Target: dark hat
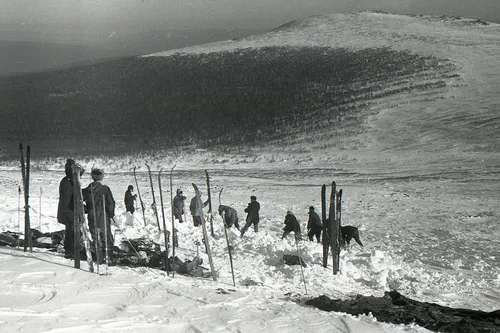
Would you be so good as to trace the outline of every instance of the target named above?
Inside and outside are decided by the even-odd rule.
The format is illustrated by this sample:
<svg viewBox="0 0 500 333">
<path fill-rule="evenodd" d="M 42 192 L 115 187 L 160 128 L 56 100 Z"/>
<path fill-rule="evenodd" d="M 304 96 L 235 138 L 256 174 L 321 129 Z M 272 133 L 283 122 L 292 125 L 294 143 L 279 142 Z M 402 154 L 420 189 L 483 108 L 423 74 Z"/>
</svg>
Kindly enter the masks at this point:
<svg viewBox="0 0 500 333">
<path fill-rule="evenodd" d="M 293 215 L 293 212 L 290 210 L 288 210 L 287 213 L 287 215 Z"/>
<path fill-rule="evenodd" d="M 135 188 L 131 185 L 129 185 L 128 188 L 128 190 L 132 190 Z"/>
<path fill-rule="evenodd" d="M 91 174 L 92 179 L 95 181 L 101 181 L 103 178 L 104 174 L 103 170 L 99 169 L 92 169 Z"/>
<path fill-rule="evenodd" d="M 249 198 L 252 200 L 256 200 L 256 196 L 253 196 L 253 195 Z"/>
<path fill-rule="evenodd" d="M 314 207 L 312 206 L 310 206 L 309 209 L 310 211 L 314 211 Z"/>
</svg>

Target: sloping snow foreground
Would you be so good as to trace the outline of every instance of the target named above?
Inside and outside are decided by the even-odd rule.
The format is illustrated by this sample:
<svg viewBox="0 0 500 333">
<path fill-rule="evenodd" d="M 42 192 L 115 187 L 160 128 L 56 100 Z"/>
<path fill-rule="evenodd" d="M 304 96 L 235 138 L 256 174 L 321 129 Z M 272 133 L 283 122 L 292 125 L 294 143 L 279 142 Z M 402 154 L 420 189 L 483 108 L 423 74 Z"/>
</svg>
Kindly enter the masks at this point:
<svg viewBox="0 0 500 333">
<path fill-rule="evenodd" d="M 331 265 L 325 270 L 321 264 L 322 245 L 304 240 L 298 247 L 308 266 L 304 270 L 308 293 L 306 297 L 300 266 L 287 266 L 282 263 L 282 254 L 297 254 L 297 247 L 291 235 L 285 240 L 280 239 L 286 210 L 294 211 L 304 230 L 309 206 L 313 205 L 319 210 L 319 187 L 327 178 L 301 172 L 278 172 L 213 170 L 212 177 L 214 207 L 218 204 L 217 193 L 223 186 L 222 203 L 237 208 L 241 222 L 250 195 L 255 194 L 262 205 L 260 229 L 257 234 L 250 229 L 242 239 L 234 228 L 228 232 L 233 251 L 236 285 L 233 287 L 221 218 L 214 216 L 215 238 L 210 238 L 218 280 L 177 275 L 173 278 L 156 269 L 143 268 L 109 267 L 106 275 L 88 274 L 84 260 L 81 271 L 73 268 L 73 262 L 47 250 L 35 248 L 33 253 L 25 253 L 20 249 L 0 247 L 0 323 L 4 332 L 307 332 L 425 332 L 422 327 L 381 323 L 371 316 L 354 317 L 346 314 L 327 313 L 303 304 L 305 298 L 324 294 L 333 298 L 349 298 L 357 294 L 381 296 L 385 290 L 396 289 L 408 297 L 447 305 L 492 311 L 498 308 L 500 276 L 496 261 L 495 239 L 497 231 L 490 229 L 489 235 L 481 233 L 483 247 L 467 246 L 479 238 L 475 230 L 464 232 L 458 229 L 491 223 L 495 198 L 485 186 L 482 190 L 481 204 L 465 201 L 463 192 L 457 190 L 462 182 L 454 184 L 448 180 L 417 181 L 413 183 L 383 180 L 383 186 L 363 183 L 351 176 L 339 175 L 339 186 L 343 188 L 344 223 L 360 227 L 364 249 L 356 245 L 341 254 L 341 273 L 333 277 Z M 145 236 L 163 245 L 163 233 L 159 231 L 150 206 L 152 200 L 147 174 L 139 173 L 139 184 L 146 207 L 147 227 L 143 224 L 141 210 L 137 211 L 132 223 L 127 217 L 121 197 L 133 179 L 130 173 L 106 174 L 104 181 L 113 190 L 117 204 L 116 219 L 128 239 Z M 33 171 L 31 205 L 32 226 L 44 232 L 62 229 L 56 220 L 59 181 L 62 171 Z M 18 230 L 18 222 L 23 222 L 23 214 L 18 214 L 17 187 L 21 172 L 3 171 L 0 186 L 0 218 L 2 230 Z M 201 230 L 194 227 L 189 215 L 186 222 L 178 225 L 180 246 L 175 253 L 181 260 L 192 259 L 196 254 L 195 241 L 201 240 Z M 190 183 L 195 182 L 203 191 L 202 200 L 206 199 L 203 169 L 174 174 L 174 189 L 181 187 L 187 196 L 186 205 L 194 194 Z M 166 178 L 163 182 L 167 225 L 170 230 L 170 194 Z M 204 267 L 209 267 L 207 258 L 200 247 Z M 124 238 L 117 231 L 116 245 Z M 43 187 L 43 197 L 40 202 L 38 189 Z M 82 182 L 89 181 L 86 173 Z"/>
</svg>

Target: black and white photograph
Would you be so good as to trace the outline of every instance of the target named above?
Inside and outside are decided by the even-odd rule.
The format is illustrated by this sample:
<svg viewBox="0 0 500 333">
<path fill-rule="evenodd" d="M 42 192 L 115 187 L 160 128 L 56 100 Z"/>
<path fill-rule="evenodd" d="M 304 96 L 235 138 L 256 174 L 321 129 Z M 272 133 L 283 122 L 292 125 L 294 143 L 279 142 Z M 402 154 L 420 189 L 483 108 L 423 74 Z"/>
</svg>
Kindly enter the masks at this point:
<svg viewBox="0 0 500 333">
<path fill-rule="evenodd" d="M 500 332 L 500 1 L 496 0 L 88 0 L 0 0 L 0 329 L 1 333 L 172 332 L 371 333 Z"/>
</svg>

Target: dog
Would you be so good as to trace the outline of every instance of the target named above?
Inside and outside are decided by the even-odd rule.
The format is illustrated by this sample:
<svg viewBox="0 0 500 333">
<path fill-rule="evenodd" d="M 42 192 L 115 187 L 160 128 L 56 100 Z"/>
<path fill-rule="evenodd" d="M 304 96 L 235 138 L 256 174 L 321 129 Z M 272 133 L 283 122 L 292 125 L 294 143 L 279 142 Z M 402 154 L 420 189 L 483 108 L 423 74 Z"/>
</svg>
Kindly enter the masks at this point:
<svg viewBox="0 0 500 333">
<path fill-rule="evenodd" d="M 360 239 L 359 235 L 359 231 L 357 227 L 351 226 L 341 226 L 341 231 L 343 242 L 343 246 L 345 247 L 347 243 L 347 247 L 351 246 L 350 245 L 350 242 L 353 238 L 360 246 L 364 247 Z"/>
</svg>

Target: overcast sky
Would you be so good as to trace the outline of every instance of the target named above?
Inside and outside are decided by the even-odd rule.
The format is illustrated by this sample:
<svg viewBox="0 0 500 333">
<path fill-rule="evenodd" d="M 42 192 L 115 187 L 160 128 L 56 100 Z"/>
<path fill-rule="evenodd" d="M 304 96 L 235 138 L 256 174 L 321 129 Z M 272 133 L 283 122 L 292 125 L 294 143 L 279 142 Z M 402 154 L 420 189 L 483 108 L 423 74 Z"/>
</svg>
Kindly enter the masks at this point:
<svg viewBox="0 0 500 333">
<path fill-rule="evenodd" d="M 146 30 L 161 27 L 184 28 L 222 28 L 271 29 L 295 19 L 323 13 L 369 10 L 380 10 L 397 13 L 456 15 L 500 22 L 500 0 L 0 0 L 0 31 L 22 29 L 35 26 L 39 29 L 57 29 L 69 31 L 91 29 L 105 29 L 116 32 L 134 29 Z"/>
</svg>

